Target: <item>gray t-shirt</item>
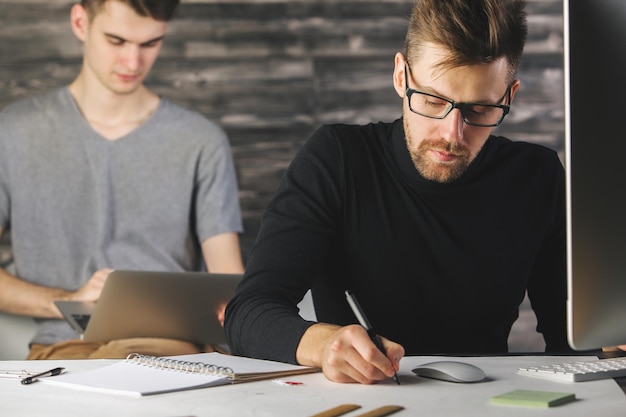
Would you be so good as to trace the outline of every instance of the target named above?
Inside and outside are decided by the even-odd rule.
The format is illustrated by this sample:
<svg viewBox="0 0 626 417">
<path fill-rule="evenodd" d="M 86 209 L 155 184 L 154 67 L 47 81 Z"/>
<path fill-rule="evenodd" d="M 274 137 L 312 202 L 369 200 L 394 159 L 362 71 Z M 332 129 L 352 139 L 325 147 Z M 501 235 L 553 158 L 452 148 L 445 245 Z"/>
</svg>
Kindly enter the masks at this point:
<svg viewBox="0 0 626 417">
<path fill-rule="evenodd" d="M 203 266 L 200 242 L 209 237 L 226 232 L 240 232 L 242 227 L 235 170 L 227 137 L 221 128 L 201 115 L 183 108 L 164 98 L 155 112 L 143 125 L 116 141 L 108 141 L 91 128 L 81 114 L 68 89 L 64 87 L 35 97 L 21 100 L 5 108 L 0 114 L 0 226 L 11 229 L 16 275 L 25 280 L 46 286 L 74 290 L 82 286 L 96 270 L 102 268 L 160 270 L 200 270 Z M 33 342 L 50 343 L 76 337 L 62 320 L 44 320 Z"/>
</svg>

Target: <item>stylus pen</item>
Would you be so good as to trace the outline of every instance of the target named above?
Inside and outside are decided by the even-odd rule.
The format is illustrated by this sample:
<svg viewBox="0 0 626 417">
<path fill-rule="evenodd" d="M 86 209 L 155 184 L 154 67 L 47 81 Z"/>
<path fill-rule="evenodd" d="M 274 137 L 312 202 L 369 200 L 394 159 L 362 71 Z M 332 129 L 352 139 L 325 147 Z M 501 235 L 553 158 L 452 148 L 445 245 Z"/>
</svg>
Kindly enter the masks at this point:
<svg viewBox="0 0 626 417">
<path fill-rule="evenodd" d="M 50 370 L 33 375 L 25 378 L 21 380 L 21 383 L 25 385 L 31 384 L 41 377 L 51 376 L 55 376 L 61 374 L 65 368 L 61 367 L 59 367 Z"/>
<path fill-rule="evenodd" d="M 363 310 L 359 304 L 355 296 L 346 289 L 345 294 L 348 302 L 351 308 L 358 320 L 362 327 L 366 329 L 370 338 L 379 350 L 384 354 L 386 354 L 386 351 L 380 339 L 374 330 L 371 324 L 367 318 Z M 400 385 L 400 382 L 396 372 L 394 372 L 394 379 L 397 384 Z"/>
</svg>

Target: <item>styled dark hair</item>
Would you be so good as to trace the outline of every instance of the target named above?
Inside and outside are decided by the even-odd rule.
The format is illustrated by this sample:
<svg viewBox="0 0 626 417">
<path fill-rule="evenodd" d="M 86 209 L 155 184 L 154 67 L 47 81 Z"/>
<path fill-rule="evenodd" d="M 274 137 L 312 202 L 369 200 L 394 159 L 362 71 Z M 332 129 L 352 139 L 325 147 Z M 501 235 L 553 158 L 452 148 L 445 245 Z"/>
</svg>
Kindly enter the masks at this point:
<svg viewBox="0 0 626 417">
<path fill-rule="evenodd" d="M 102 9 L 107 1 L 118 1 L 126 4 L 134 10 L 139 15 L 145 17 L 150 17 L 159 21 L 169 21 L 173 16 L 176 9 L 180 2 L 180 0 L 81 0 L 80 3 L 87 11 L 90 20 L 92 20 Z"/>
<path fill-rule="evenodd" d="M 505 56 L 509 64 L 509 80 L 514 79 L 520 62 L 527 35 L 527 16 L 525 10 L 526 0 L 416 0 L 412 12 L 405 42 L 405 54 L 409 62 L 419 56 L 422 46 L 428 42 L 436 44 L 451 52 L 441 63 L 442 68 L 447 68 L 491 62 Z"/>
</svg>

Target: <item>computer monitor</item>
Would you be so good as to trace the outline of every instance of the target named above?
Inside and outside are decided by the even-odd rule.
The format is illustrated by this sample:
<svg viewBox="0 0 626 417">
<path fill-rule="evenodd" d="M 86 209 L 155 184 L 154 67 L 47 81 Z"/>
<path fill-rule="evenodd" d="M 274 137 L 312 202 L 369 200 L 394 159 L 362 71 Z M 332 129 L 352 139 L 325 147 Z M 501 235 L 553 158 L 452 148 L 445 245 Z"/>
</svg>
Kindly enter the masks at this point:
<svg viewBox="0 0 626 417">
<path fill-rule="evenodd" d="M 567 189 L 568 241 L 568 335 L 570 346 L 578 351 L 626 343 L 626 0 L 564 0 L 565 121 Z"/>
</svg>

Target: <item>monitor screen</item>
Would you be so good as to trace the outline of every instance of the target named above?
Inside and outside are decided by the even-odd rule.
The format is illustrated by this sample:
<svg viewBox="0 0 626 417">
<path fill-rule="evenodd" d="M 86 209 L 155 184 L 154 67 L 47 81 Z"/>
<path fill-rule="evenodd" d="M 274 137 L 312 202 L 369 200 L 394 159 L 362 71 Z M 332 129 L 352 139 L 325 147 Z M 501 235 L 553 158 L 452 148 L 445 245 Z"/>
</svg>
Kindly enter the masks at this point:
<svg viewBox="0 0 626 417">
<path fill-rule="evenodd" d="M 568 336 L 571 347 L 577 350 L 594 349 L 626 343 L 626 0 L 564 0 L 565 122 L 565 140 L 567 183 L 568 247 Z"/>
</svg>

